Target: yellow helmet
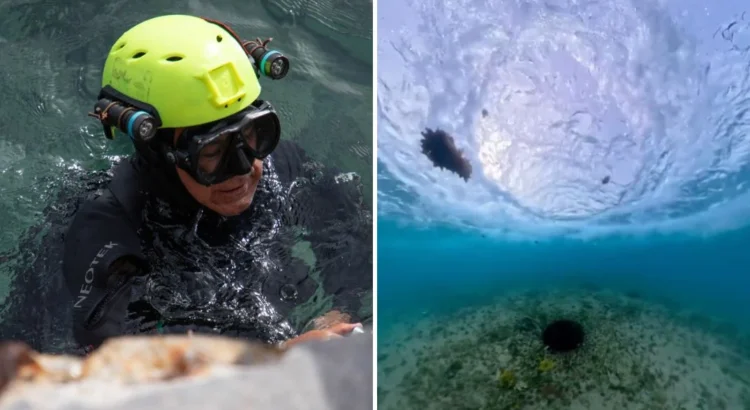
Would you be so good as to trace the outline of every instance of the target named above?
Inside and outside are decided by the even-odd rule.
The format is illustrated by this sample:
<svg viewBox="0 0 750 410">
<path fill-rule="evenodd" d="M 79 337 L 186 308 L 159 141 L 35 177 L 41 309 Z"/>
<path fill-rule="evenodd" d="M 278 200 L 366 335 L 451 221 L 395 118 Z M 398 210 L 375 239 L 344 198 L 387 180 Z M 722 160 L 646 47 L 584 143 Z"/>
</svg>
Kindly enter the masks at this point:
<svg viewBox="0 0 750 410">
<path fill-rule="evenodd" d="M 126 97 L 148 104 L 158 111 L 163 128 L 188 127 L 212 122 L 234 114 L 246 108 L 260 96 L 261 88 L 253 64 L 240 43 L 221 26 L 198 17 L 183 15 L 168 15 L 150 19 L 135 26 L 126 32 L 115 42 L 105 62 L 102 78 L 102 87 L 109 86 Z"/>
</svg>

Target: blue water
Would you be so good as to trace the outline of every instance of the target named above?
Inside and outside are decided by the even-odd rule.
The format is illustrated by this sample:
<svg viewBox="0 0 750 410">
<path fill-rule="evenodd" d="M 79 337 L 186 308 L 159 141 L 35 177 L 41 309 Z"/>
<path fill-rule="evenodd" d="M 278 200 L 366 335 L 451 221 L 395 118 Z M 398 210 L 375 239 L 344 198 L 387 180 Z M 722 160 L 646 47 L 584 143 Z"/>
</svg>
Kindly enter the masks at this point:
<svg viewBox="0 0 750 410">
<path fill-rule="evenodd" d="M 626 291 L 636 290 L 662 303 L 696 310 L 734 322 L 746 331 L 750 331 L 750 322 L 747 318 L 750 311 L 750 228 L 708 237 L 653 236 L 634 239 L 627 237 L 611 237 L 594 240 L 555 239 L 524 242 L 506 242 L 446 227 L 437 227 L 421 230 L 405 228 L 395 221 L 381 217 L 378 221 L 378 329 L 381 335 L 387 335 L 389 327 L 404 317 L 421 315 L 425 311 L 449 312 L 469 304 L 478 304 L 502 294 L 509 289 L 586 285 L 592 284 Z"/>
<path fill-rule="evenodd" d="M 661 317 L 670 320 L 690 312 L 703 318 L 692 329 L 709 335 L 722 322 L 732 329 L 726 343 L 740 347 L 737 362 L 750 363 L 750 196 L 750 9 L 740 0 L 698 1 L 455 0 L 451 1 L 379 1 L 378 300 L 379 384 L 387 384 L 392 374 L 415 371 L 388 365 L 410 342 L 417 351 L 432 352 L 421 331 L 410 334 L 408 322 L 443 331 L 434 323 L 454 321 L 456 313 L 491 305 L 518 291 L 552 291 L 562 289 L 635 295 L 650 309 L 667 309 Z M 433 168 L 419 150 L 420 130 L 439 127 L 452 134 L 475 168 L 469 183 L 446 171 Z M 750 408 L 750 384 L 743 395 L 722 397 L 726 402 L 692 402 L 684 408 Z M 447 383 L 438 392 L 449 398 L 451 385 Z M 382 403 L 392 393 L 384 388 L 379 394 Z M 750 380 L 749 365 L 743 369 L 745 380 Z M 452 408 L 442 401 L 433 408 Z M 418 369 L 429 367 L 425 358 Z"/>
</svg>

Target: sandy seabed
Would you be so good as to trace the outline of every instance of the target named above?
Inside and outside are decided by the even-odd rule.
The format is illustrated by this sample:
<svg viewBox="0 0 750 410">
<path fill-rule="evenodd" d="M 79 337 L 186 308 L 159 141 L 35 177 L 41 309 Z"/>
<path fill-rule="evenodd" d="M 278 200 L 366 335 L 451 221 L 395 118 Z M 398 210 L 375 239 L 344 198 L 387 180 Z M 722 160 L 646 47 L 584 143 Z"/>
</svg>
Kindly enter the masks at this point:
<svg viewBox="0 0 750 410">
<path fill-rule="evenodd" d="M 378 351 L 378 408 L 387 410 L 482 409 L 503 409 L 688 410 L 750 410 L 750 337 L 740 334 L 731 326 L 692 312 L 677 312 L 634 295 L 598 290 L 568 289 L 551 291 L 532 291 L 506 296 L 490 305 L 465 309 L 450 316 L 427 316 L 402 324 L 380 337 Z M 582 324 L 586 333 L 583 345 L 572 353 L 551 354 L 542 344 L 541 333 L 546 324 L 556 319 L 572 319 Z"/>
</svg>

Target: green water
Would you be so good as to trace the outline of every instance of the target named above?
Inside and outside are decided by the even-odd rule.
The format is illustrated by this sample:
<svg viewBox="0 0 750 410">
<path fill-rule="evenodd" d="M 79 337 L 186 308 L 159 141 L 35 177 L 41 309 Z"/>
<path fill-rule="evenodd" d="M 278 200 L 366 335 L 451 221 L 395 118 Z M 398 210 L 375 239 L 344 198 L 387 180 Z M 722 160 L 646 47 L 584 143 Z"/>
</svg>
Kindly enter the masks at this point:
<svg viewBox="0 0 750 410">
<path fill-rule="evenodd" d="M 162 14 L 190 14 L 227 21 L 243 38 L 274 37 L 273 45 L 289 57 L 292 64 L 290 74 L 281 81 L 264 80 L 262 97 L 275 105 L 282 120 L 282 138 L 296 141 L 319 161 L 361 175 L 368 202 L 372 205 L 372 4 L 366 0 L 345 3 L 333 0 L 299 1 L 136 1 L 125 2 L 0 0 L 0 167 L 0 254 L 16 246 L 19 237 L 30 227 L 43 219 L 42 211 L 53 199 L 65 170 L 72 168 L 88 170 L 106 169 L 117 156 L 131 154 L 132 147 L 128 139 L 106 140 L 97 121 L 88 117 L 100 87 L 101 69 L 107 52 L 119 35 L 138 22 Z M 8 285 L 8 268 L 0 259 L 0 301 L 4 298 Z"/>
</svg>

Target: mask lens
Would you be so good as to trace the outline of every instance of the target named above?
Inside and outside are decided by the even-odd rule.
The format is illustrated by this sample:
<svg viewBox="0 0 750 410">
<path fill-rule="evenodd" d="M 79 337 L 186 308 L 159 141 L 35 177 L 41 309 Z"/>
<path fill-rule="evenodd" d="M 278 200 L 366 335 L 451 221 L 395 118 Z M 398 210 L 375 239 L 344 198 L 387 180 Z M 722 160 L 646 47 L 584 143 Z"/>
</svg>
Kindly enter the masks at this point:
<svg viewBox="0 0 750 410">
<path fill-rule="evenodd" d="M 275 148 L 278 143 L 279 137 L 279 131 L 273 117 L 270 113 L 257 118 L 243 130 L 247 143 L 251 147 L 258 158 L 262 159 L 269 155 Z"/>
<path fill-rule="evenodd" d="M 258 137 L 254 127 L 252 123 L 244 127 L 241 131 L 241 136 L 245 141 L 248 146 L 254 151 L 258 151 Z"/>
<path fill-rule="evenodd" d="M 201 172 L 209 174 L 214 174 L 220 166 L 227 152 L 231 149 L 230 145 L 232 141 L 231 134 L 227 133 L 219 135 L 209 143 L 204 146 L 200 151 L 198 157 L 198 167 Z"/>
<path fill-rule="evenodd" d="M 198 128 L 191 132 L 186 132 L 183 137 L 191 158 L 189 167 L 193 173 L 204 180 L 211 181 L 219 181 L 228 176 L 237 175 L 246 172 L 246 168 L 256 159 L 265 159 L 278 145 L 280 134 L 277 117 L 274 111 L 251 109 L 246 112 L 226 119 L 207 128 Z"/>
</svg>

